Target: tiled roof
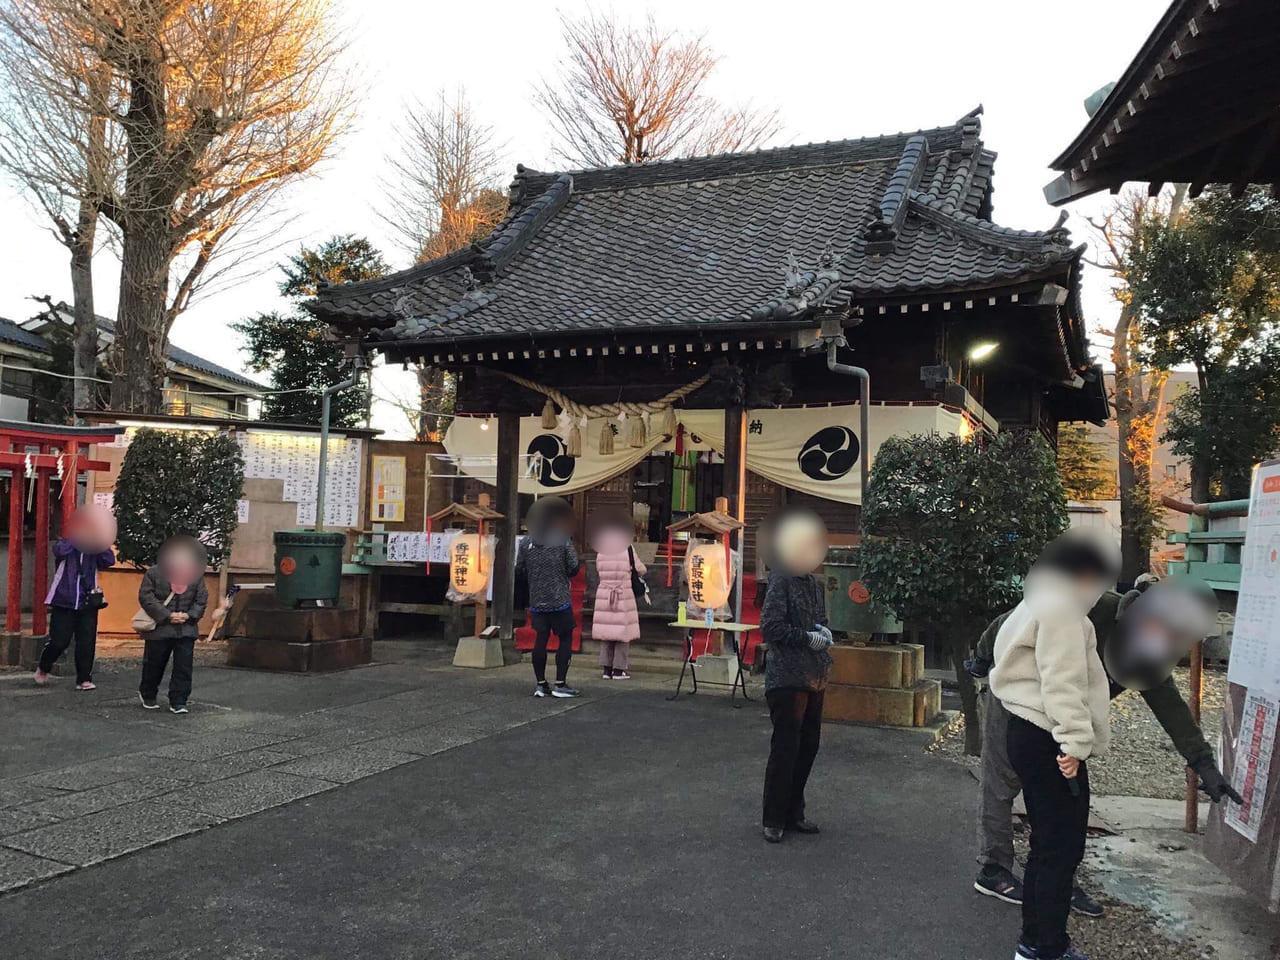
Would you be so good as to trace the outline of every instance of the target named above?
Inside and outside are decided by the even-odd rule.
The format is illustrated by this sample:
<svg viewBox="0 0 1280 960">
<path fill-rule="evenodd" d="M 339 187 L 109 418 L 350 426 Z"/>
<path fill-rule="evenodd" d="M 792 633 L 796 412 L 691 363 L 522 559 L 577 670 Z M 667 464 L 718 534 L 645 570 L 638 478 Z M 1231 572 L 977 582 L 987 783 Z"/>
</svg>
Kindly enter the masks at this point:
<svg viewBox="0 0 1280 960">
<path fill-rule="evenodd" d="M 243 375 L 170 344 L 166 348 L 166 357 L 173 363 L 212 376 L 229 384 L 255 391 L 267 391 L 268 387 Z M 0 342 L 9 342 L 42 353 L 51 353 L 50 343 L 43 335 L 0 317 Z M 113 338 L 115 327 L 114 322 L 109 318 L 96 316 L 99 331 Z M 70 308 L 60 302 L 57 307 L 61 320 L 70 326 L 72 322 Z"/>
<path fill-rule="evenodd" d="M 23 328 L 19 325 L 7 319 L 0 317 L 0 342 L 10 343 L 36 352 L 45 353 L 50 353 L 50 346 L 44 338 Z"/>
<path fill-rule="evenodd" d="M 512 190 L 512 212 L 487 240 L 466 251 L 377 280 L 328 288 L 307 306 L 320 317 L 378 340 L 451 342 L 517 336 L 648 330 L 797 319 L 837 297 L 912 295 L 924 292 L 978 289 L 1052 276 L 1065 283 L 1079 256 L 1062 229 L 1039 232 L 1006 230 L 989 222 L 993 154 L 981 146 L 979 110 L 950 126 L 906 134 L 566 173 L 545 173 L 519 168 Z"/>
</svg>

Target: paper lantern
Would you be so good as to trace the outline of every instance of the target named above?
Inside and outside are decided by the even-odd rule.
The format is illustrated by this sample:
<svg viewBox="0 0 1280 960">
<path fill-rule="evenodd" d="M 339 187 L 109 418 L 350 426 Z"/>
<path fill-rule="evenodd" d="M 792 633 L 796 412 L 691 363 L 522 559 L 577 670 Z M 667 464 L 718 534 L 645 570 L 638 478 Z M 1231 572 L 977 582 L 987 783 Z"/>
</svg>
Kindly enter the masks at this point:
<svg viewBox="0 0 1280 960">
<path fill-rule="evenodd" d="M 452 592 L 461 595 L 473 595 L 481 593 L 486 587 L 492 568 L 492 550 L 478 534 L 463 533 L 455 536 L 449 547 L 450 565 L 450 587 Z"/>
<path fill-rule="evenodd" d="M 704 608 L 718 608 L 727 602 L 730 591 L 730 578 L 724 545 L 716 543 L 697 543 L 691 544 L 686 555 L 685 570 L 690 602 Z"/>
</svg>

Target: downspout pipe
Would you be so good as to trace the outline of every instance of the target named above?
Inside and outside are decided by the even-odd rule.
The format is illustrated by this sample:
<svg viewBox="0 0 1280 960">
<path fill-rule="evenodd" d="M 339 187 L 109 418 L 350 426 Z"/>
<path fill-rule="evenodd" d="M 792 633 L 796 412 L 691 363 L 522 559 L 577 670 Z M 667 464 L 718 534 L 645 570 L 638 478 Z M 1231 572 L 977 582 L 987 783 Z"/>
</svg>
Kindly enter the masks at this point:
<svg viewBox="0 0 1280 960">
<path fill-rule="evenodd" d="M 870 394 L 870 373 L 864 368 L 837 362 L 838 342 L 833 339 L 827 341 L 827 365 L 829 370 L 837 374 L 859 378 L 860 384 L 860 458 L 861 492 L 860 527 L 865 533 L 865 501 L 869 484 L 869 416 Z"/>
<path fill-rule="evenodd" d="M 327 473 L 327 456 L 330 430 L 331 402 L 334 395 L 359 383 L 363 365 L 360 356 L 353 359 L 353 369 L 350 377 L 346 380 L 328 387 L 322 392 L 321 423 L 318 476 L 317 483 L 316 512 L 314 528 L 316 532 L 322 532 L 324 528 L 324 514 L 326 495 Z"/>
</svg>

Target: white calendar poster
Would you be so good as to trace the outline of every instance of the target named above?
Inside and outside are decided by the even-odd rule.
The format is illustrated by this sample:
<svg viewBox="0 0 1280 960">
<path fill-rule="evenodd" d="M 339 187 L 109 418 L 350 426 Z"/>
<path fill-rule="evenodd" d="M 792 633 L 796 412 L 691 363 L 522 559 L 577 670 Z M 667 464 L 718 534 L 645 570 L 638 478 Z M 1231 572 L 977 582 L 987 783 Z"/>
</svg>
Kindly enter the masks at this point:
<svg viewBox="0 0 1280 960">
<path fill-rule="evenodd" d="M 277 479 L 283 482 L 285 500 L 297 503 L 297 522 L 301 527 L 314 524 L 319 472 L 319 435 L 249 430 L 238 434 L 245 463 L 245 478 L 250 479 Z M 327 451 L 326 508 L 325 525 L 333 527 L 358 527 L 361 498 L 361 478 L 363 458 L 363 440 L 331 435 Z"/>
<path fill-rule="evenodd" d="M 1243 800 L 1241 804 L 1227 803 L 1223 812 L 1224 822 L 1252 842 L 1257 843 L 1265 804 L 1268 794 L 1267 790 L 1276 737 L 1278 705 L 1276 700 L 1250 692 L 1244 706 L 1231 777 L 1233 787 Z"/>
<path fill-rule="evenodd" d="M 1250 694 L 1280 699 L 1280 459 L 1262 464 L 1255 472 L 1242 556 L 1241 581 L 1229 665 L 1228 678 L 1231 683 L 1247 688 Z"/>
</svg>

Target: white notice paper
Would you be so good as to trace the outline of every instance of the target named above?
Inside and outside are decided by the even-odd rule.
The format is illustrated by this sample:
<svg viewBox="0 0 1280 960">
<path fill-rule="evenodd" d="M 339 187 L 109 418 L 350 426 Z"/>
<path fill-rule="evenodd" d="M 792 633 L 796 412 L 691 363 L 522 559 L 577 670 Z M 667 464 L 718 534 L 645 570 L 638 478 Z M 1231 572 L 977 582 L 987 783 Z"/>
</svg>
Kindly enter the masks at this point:
<svg viewBox="0 0 1280 960">
<path fill-rule="evenodd" d="M 237 524 L 246 524 L 249 522 L 250 510 L 250 501 L 246 499 L 238 499 L 237 504 Z"/>
<path fill-rule="evenodd" d="M 1227 803 L 1224 813 L 1224 822 L 1253 843 L 1257 842 L 1265 802 L 1277 728 L 1277 716 L 1280 706 L 1275 699 L 1249 692 L 1244 706 L 1232 773 L 1232 786 L 1244 800 L 1242 804 Z"/>
<path fill-rule="evenodd" d="M 1251 694 L 1264 694 L 1273 699 L 1280 698 L 1280 461 L 1272 461 L 1258 467 L 1255 473 L 1242 557 L 1241 579 L 1228 673 L 1229 682 L 1248 688 Z"/>
</svg>

